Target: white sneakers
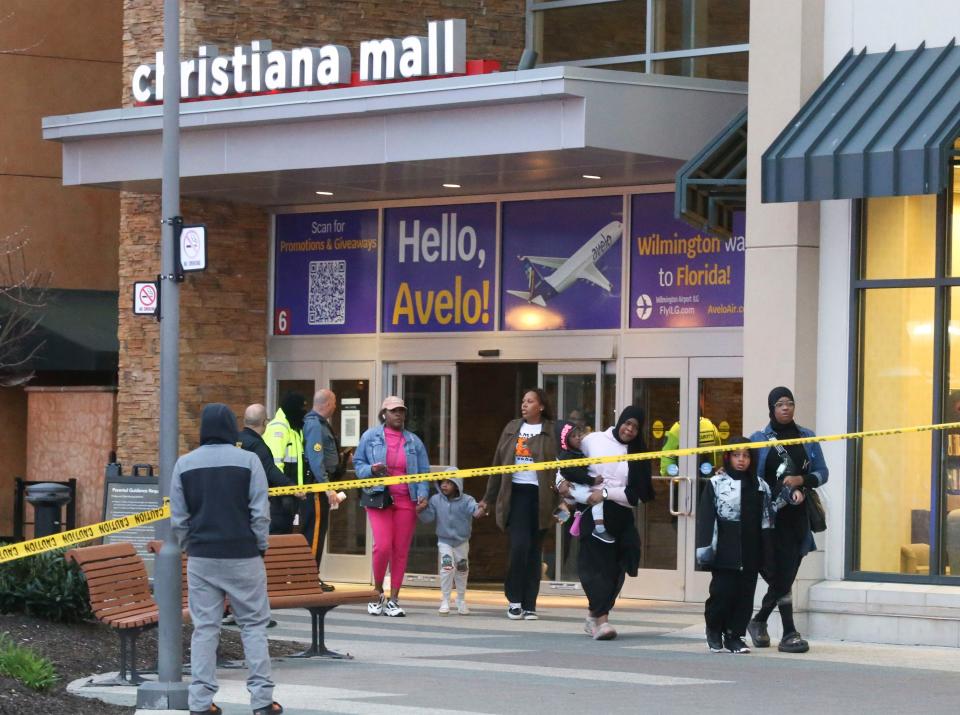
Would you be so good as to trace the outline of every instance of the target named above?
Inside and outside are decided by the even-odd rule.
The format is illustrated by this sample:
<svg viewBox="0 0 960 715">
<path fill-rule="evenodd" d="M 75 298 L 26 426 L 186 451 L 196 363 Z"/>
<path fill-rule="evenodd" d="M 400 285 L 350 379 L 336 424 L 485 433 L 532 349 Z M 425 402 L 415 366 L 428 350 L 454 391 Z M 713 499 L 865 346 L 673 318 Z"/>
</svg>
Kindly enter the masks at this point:
<svg viewBox="0 0 960 715">
<path fill-rule="evenodd" d="M 438 611 L 438 615 L 443 616 L 448 616 L 451 612 L 450 602 L 446 599 L 441 601 Z M 463 600 L 458 600 L 456 604 L 456 611 L 458 615 L 470 615 L 471 611 Z"/>
<path fill-rule="evenodd" d="M 406 613 L 394 600 L 387 600 L 383 607 L 383 614 L 389 617 L 405 617 Z"/>
<path fill-rule="evenodd" d="M 599 641 L 614 640 L 617 636 L 617 631 L 608 623 L 606 622 L 596 627 L 592 638 Z"/>
<path fill-rule="evenodd" d="M 585 620 L 584 627 L 584 632 L 592 638 L 595 634 L 597 627 L 596 619 L 592 617 L 587 616 Z"/>
<path fill-rule="evenodd" d="M 367 606 L 368 615 L 379 616 L 383 614 L 383 609 L 385 601 L 385 596 L 381 593 L 378 601 L 374 602 L 369 602 Z"/>
</svg>

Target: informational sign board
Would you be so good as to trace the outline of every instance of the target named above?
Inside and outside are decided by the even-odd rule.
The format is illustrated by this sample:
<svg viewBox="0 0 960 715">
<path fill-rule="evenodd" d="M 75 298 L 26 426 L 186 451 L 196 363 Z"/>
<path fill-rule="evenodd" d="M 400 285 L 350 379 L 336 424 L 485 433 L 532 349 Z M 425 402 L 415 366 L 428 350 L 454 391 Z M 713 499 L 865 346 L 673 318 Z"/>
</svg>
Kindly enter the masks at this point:
<svg viewBox="0 0 960 715">
<path fill-rule="evenodd" d="M 501 329 L 506 330 L 569 330 L 614 329 L 620 327 L 623 220 L 623 200 L 620 196 L 505 202 L 502 207 L 502 234 Z"/>
<path fill-rule="evenodd" d="M 134 282 L 133 293 L 134 315 L 155 315 L 157 311 L 159 303 L 159 290 L 156 282 L 152 281 Z"/>
<path fill-rule="evenodd" d="M 207 268 L 206 253 L 206 227 L 202 225 L 182 226 L 179 243 L 179 254 L 181 267 L 184 272 L 202 271 Z"/>
<path fill-rule="evenodd" d="M 105 521 L 163 506 L 157 476 L 136 476 L 108 474 L 105 478 L 105 490 L 103 519 Z M 123 542 L 130 542 L 144 561 L 149 575 L 153 576 L 154 555 L 147 550 L 148 543 L 157 538 L 156 523 L 150 523 L 103 537 L 104 544 Z"/>
<path fill-rule="evenodd" d="M 384 212 L 384 242 L 382 326 L 383 332 L 458 332 L 492 330 L 494 326 L 494 287 L 496 272 L 496 206 L 492 203 L 411 207 L 388 209 Z"/>
<path fill-rule="evenodd" d="M 630 294 L 630 328 L 678 328 L 743 326 L 744 269 L 745 245 L 742 213 L 735 216 L 733 237 L 724 238 L 704 233 L 674 217 L 674 194 L 636 194 L 631 199 Z"/>
<path fill-rule="evenodd" d="M 274 335 L 290 335 L 372 333 L 376 330 L 378 237 L 377 210 L 359 210 L 324 213 L 286 214 L 276 217 L 274 304 Z"/>
<path fill-rule="evenodd" d="M 361 431 L 360 416 L 360 398 L 344 398 L 340 403 L 340 443 L 341 447 L 357 447 Z"/>
</svg>

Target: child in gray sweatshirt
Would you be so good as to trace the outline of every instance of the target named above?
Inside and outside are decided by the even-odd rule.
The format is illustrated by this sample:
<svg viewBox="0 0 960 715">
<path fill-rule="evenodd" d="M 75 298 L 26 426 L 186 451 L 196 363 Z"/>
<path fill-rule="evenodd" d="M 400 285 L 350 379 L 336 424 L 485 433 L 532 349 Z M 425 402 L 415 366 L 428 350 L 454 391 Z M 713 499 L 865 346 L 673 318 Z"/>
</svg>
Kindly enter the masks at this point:
<svg viewBox="0 0 960 715">
<path fill-rule="evenodd" d="M 439 493 L 433 494 L 425 505 L 418 507 L 419 520 L 426 523 L 435 521 L 439 554 L 439 574 L 442 598 L 438 613 L 442 616 L 449 615 L 452 586 L 456 585 L 458 595 L 456 605 L 457 613 L 464 616 L 470 613 L 465 601 L 466 588 L 469 569 L 468 559 L 469 541 L 472 530 L 472 520 L 483 515 L 474 498 L 463 493 L 463 480 L 458 477 L 451 477 L 440 481 Z"/>
</svg>

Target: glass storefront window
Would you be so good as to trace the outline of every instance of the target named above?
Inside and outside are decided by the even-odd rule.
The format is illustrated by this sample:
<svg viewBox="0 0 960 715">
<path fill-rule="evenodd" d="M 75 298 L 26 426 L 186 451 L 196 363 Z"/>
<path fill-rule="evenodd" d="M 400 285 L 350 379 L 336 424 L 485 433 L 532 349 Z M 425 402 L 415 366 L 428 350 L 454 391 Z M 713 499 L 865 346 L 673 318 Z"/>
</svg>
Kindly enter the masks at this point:
<svg viewBox="0 0 960 715">
<path fill-rule="evenodd" d="M 542 63 L 549 63 L 605 57 L 639 54 L 646 51 L 646 24 L 647 0 L 621 0 L 616 2 L 547 9 L 534 13 L 536 47 Z"/>
<path fill-rule="evenodd" d="M 654 0 L 655 31 L 654 46 L 655 51 L 672 51 L 740 44 L 746 44 L 749 40 L 749 0 Z"/>
<path fill-rule="evenodd" d="M 932 414 L 934 387 L 934 288 L 878 288 L 864 291 L 862 300 L 861 353 L 861 424 L 864 431 L 928 423 Z M 924 564 L 929 563 L 930 534 L 931 433 L 914 433 L 865 439 L 860 443 L 859 569 L 874 572 L 923 574 Z"/>
<path fill-rule="evenodd" d="M 357 439 L 369 423 L 369 380 L 331 380 L 330 389 L 338 396 L 338 408 L 331 417 L 331 423 L 339 435 L 341 447 L 341 459 L 348 469 L 343 479 L 355 479 L 352 458 Z M 359 490 L 349 490 L 346 501 L 335 510 L 331 511 L 327 545 L 327 553 L 351 555 L 364 555 L 366 551 L 366 514 L 364 508 L 359 505 Z M 359 418 L 354 420 L 352 415 L 346 420 L 342 419 L 345 410 L 352 410 L 358 406 Z M 354 406 L 354 400 L 360 401 Z"/>
<path fill-rule="evenodd" d="M 864 236 L 862 247 L 862 274 L 864 279 L 897 279 L 933 277 L 935 270 L 937 202 L 935 195 L 874 198 L 866 202 Z"/>
<path fill-rule="evenodd" d="M 960 276 L 960 239 L 960 167 L 954 165 L 952 172 L 953 188 L 951 192 L 949 205 L 950 213 L 950 234 L 951 238 L 948 245 L 948 276 Z M 960 144 L 960 139 L 955 145 L 956 150 Z"/>
<path fill-rule="evenodd" d="M 656 61 L 652 63 L 652 73 L 678 76 L 695 77 L 709 79 L 746 82 L 748 78 L 748 52 L 743 52 L 735 53 L 721 54 Z"/>
<path fill-rule="evenodd" d="M 960 576 L 960 429 L 943 432 L 942 443 L 942 478 L 941 509 L 944 547 L 944 572 L 953 576 Z M 960 288 L 952 287 L 949 294 L 946 369 L 947 391 L 943 406 L 943 422 L 960 422 Z"/>
</svg>

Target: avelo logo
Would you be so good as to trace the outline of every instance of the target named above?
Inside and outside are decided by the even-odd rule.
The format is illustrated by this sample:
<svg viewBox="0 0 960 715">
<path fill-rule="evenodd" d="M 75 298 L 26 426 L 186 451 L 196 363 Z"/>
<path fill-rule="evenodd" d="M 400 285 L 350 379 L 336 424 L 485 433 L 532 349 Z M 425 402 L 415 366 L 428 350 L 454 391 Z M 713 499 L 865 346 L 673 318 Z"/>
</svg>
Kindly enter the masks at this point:
<svg viewBox="0 0 960 715">
<path fill-rule="evenodd" d="M 636 311 L 637 317 L 641 320 L 647 320 L 650 316 L 652 312 L 652 302 L 650 296 L 646 294 L 642 294 L 637 298 L 636 305 Z"/>
</svg>

